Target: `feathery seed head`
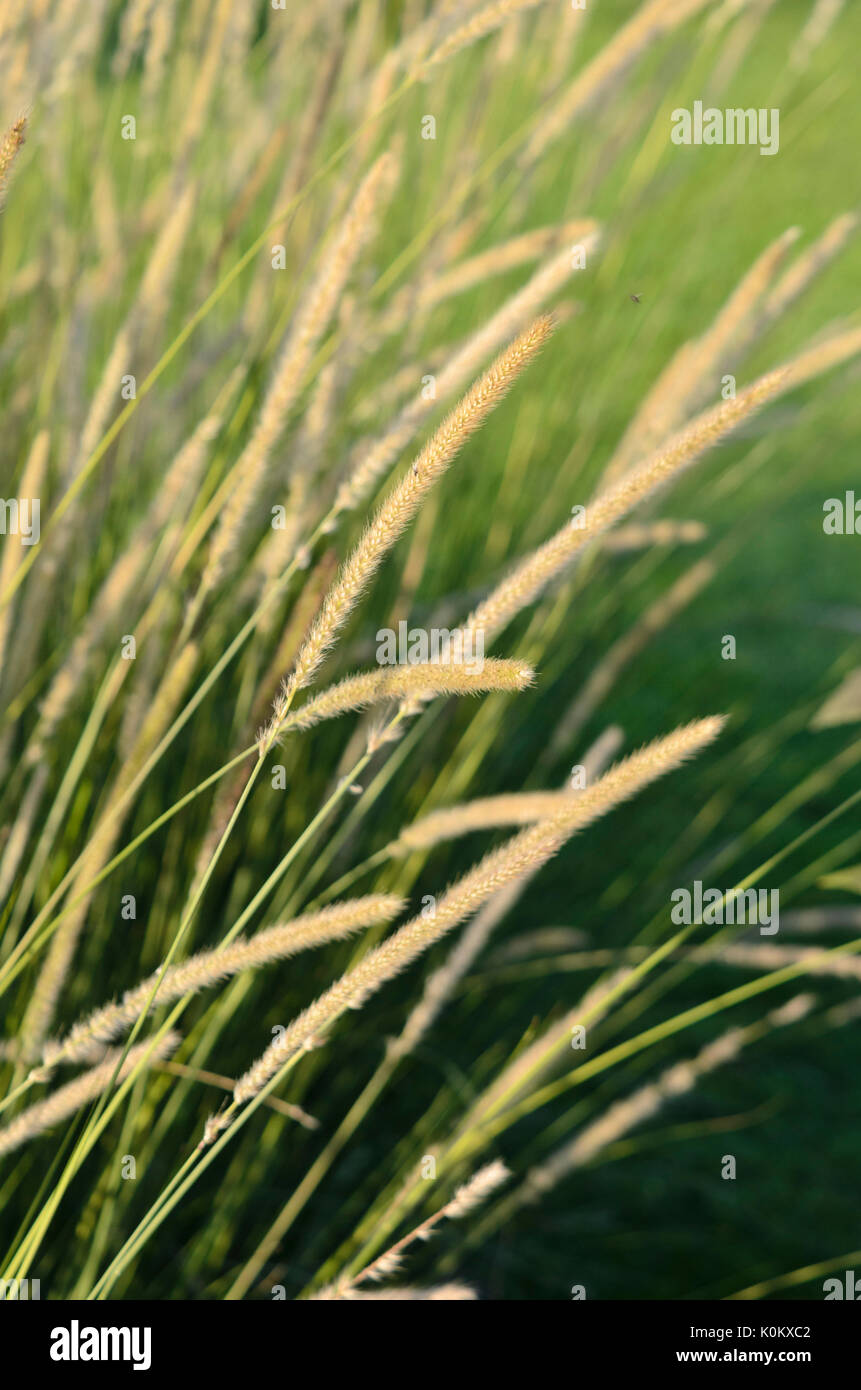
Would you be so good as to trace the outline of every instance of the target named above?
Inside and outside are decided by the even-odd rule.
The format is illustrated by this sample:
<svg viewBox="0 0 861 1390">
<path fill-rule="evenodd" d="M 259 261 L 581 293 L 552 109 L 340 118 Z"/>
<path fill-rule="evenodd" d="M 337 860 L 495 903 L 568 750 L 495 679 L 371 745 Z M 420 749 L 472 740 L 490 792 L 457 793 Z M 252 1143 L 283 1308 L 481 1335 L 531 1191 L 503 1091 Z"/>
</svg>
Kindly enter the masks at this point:
<svg viewBox="0 0 861 1390">
<path fill-rule="evenodd" d="M 0 204 L 6 191 L 12 166 L 19 151 L 25 140 L 25 134 L 27 123 L 27 115 L 21 115 L 6 132 L 0 142 Z"/>
<path fill-rule="evenodd" d="M 427 493 L 443 474 L 468 438 L 477 430 L 550 336 L 554 326 L 551 314 L 536 318 L 496 359 L 444 421 L 415 459 L 415 468 L 411 467 L 383 502 L 336 579 L 297 658 L 289 683 L 294 690 L 309 684 L 342 627 L 388 553 L 414 517 Z M 284 705 L 276 709 L 267 736 L 275 738 L 284 712 Z"/>
</svg>

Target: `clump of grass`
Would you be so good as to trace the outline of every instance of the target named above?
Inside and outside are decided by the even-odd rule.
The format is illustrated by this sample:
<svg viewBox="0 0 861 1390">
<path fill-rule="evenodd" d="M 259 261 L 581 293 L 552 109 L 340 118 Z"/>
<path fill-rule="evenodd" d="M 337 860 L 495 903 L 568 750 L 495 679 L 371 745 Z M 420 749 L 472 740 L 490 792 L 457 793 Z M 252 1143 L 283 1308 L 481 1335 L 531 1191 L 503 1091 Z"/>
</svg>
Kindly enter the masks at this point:
<svg viewBox="0 0 861 1390">
<path fill-rule="evenodd" d="M 687 759 L 718 736 L 723 720 L 714 716 L 678 730 L 619 763 L 584 794 L 558 810 L 553 817 L 525 831 L 485 857 L 472 871 L 446 891 L 429 915 L 418 915 L 375 949 L 277 1037 L 260 1059 L 240 1078 L 234 1090 L 234 1105 L 241 1105 L 259 1094 L 268 1081 L 303 1050 L 314 1045 L 320 1033 L 346 1010 L 362 1008 L 369 997 L 495 894 L 514 880 L 543 866 L 575 833 Z M 231 1118 L 229 1110 L 207 1122 L 206 1141 L 210 1142 Z"/>
<path fill-rule="evenodd" d="M 857 740 L 820 758 L 857 657 L 806 593 L 799 539 L 759 546 L 777 487 L 798 488 L 803 509 L 844 454 L 861 333 L 855 317 L 826 318 L 843 257 L 857 256 L 857 219 L 799 141 L 774 162 L 755 226 L 739 198 L 741 151 L 675 151 L 664 135 L 666 101 L 730 86 L 742 52 L 758 65 L 764 94 L 817 110 L 816 55 L 842 31 L 742 3 L 644 0 L 625 16 L 524 0 L 323 6 L 128 5 L 8 7 L 1 24 L 8 129 L 0 144 L 5 426 L 10 463 L 0 555 L 0 980 L 7 1029 L 0 1052 L 0 1158 L 16 1154 L 4 1178 L 5 1279 L 39 1266 L 51 1297 L 258 1295 L 281 1276 L 296 1298 L 460 1302 L 509 1284 L 486 1250 L 505 1220 L 513 1249 L 537 1199 L 552 1204 L 574 1172 L 635 1151 L 629 1135 L 787 1023 L 819 1036 L 852 1019 L 855 1002 L 796 996 L 761 1013 L 759 996 L 812 976 L 822 994 L 858 986 L 857 939 L 828 948 L 697 937 L 667 920 L 668 891 L 695 874 L 740 887 L 779 877 L 799 930 L 858 928 L 856 909 L 816 899 L 819 888 L 850 890 L 859 848 L 836 789 L 861 758 Z M 373 631 L 405 621 L 491 646 L 512 626 L 516 655 L 373 668 Z M 820 627 L 797 663 L 776 648 L 766 587 L 775 573 Z M 748 623 L 737 592 L 756 586 L 757 633 L 739 632 L 739 662 L 713 660 L 714 635 Z M 12 498 L 41 500 L 41 533 L 28 544 L 12 532 Z M 141 1159 L 138 1184 L 115 1183 L 118 1138 Z M 801 231 L 795 179 L 824 220 Z M 717 966 L 748 973 L 722 996 L 711 989 Z M 589 1055 L 572 1059 L 571 1030 L 589 1025 Z M 485 969 L 485 947 L 511 928 L 498 959 Z M 587 831 L 577 863 L 551 863 Z M 593 973 L 574 1000 L 566 983 L 577 969 Z M 662 1059 L 646 1083 L 637 1070 L 656 1048 Z M 697 755 L 697 772 L 658 782 Z M 60 1065 L 89 1068 L 57 1086 Z M 720 222 L 721 248 L 697 239 Z M 687 1028 L 697 1042 L 665 1057 Z"/>
</svg>

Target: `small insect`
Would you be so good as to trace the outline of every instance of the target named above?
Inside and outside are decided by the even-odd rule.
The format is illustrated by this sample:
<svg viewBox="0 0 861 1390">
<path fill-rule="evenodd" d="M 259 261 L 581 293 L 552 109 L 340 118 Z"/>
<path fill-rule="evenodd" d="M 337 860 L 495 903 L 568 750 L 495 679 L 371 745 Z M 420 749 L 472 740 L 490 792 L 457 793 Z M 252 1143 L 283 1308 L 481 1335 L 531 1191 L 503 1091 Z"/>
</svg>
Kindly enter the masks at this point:
<svg viewBox="0 0 861 1390">
<path fill-rule="evenodd" d="M 631 301 L 637 304 L 641 303 L 642 298 L 642 294 L 636 294 L 632 293 L 629 297 L 630 297 Z"/>
</svg>

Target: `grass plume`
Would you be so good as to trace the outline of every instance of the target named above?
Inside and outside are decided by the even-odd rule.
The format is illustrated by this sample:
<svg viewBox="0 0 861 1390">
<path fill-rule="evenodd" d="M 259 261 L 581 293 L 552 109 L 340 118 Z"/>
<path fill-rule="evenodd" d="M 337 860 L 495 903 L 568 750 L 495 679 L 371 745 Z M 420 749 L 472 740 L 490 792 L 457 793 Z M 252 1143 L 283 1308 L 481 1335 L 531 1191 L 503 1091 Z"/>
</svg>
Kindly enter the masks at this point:
<svg viewBox="0 0 861 1390">
<path fill-rule="evenodd" d="M 347 1009 L 361 1008 L 368 998 L 507 884 L 543 865 L 558 852 L 571 836 L 701 750 L 719 734 L 723 720 L 713 716 L 677 730 L 625 759 L 552 819 L 522 832 L 485 858 L 440 898 L 431 917 L 417 916 L 371 952 L 287 1027 L 253 1066 L 237 1081 L 233 1101 L 239 1105 L 254 1097 L 285 1063 L 313 1044 L 319 1033 Z M 228 1120 L 226 1113 L 209 1121 L 205 1138 L 211 1141 Z"/>
</svg>

